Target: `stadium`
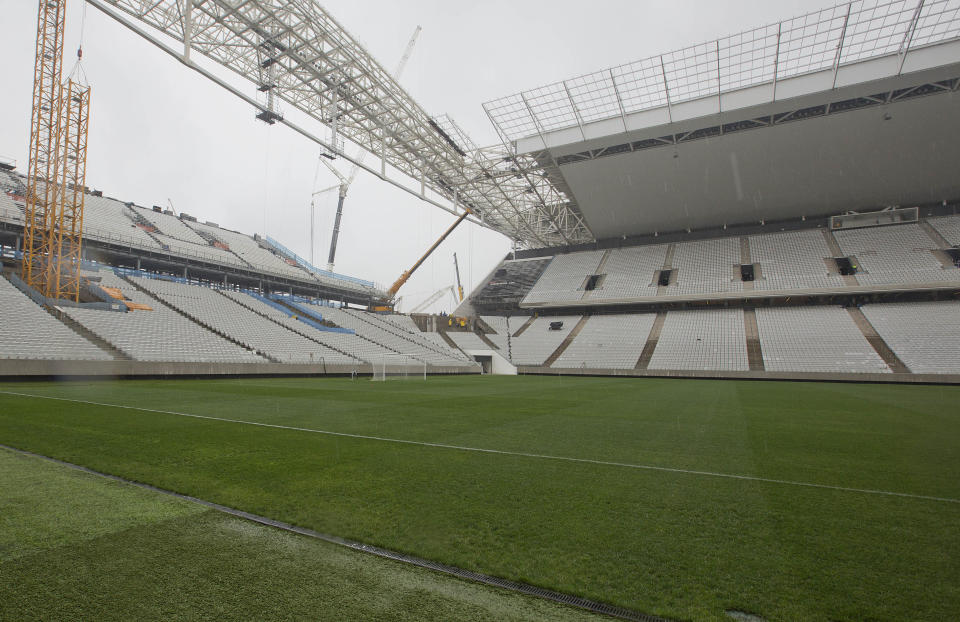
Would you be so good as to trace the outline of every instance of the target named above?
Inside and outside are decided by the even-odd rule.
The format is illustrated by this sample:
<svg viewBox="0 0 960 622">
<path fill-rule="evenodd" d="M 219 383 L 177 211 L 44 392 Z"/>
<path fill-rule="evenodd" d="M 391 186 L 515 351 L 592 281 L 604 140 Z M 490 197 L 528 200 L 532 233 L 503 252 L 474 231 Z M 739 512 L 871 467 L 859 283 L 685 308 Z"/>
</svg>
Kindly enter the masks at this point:
<svg viewBox="0 0 960 622">
<path fill-rule="evenodd" d="M 960 66 L 960 0 L 858 0 L 758 24 L 748 15 L 731 16 L 739 26 L 696 44 L 555 79 L 532 73 L 515 93 L 468 93 L 496 140 L 483 147 L 450 115 L 432 115 L 401 76 L 421 35 L 418 25 L 395 68 L 377 57 L 333 13 L 315 0 L 84 0 L 35 2 L 36 47 L 18 46 L 7 70 L 33 62 L 32 89 L 4 90 L 26 115 L 3 114 L 3 123 L 30 137 L 26 160 L 0 157 L 0 619 L 779 620 L 951 620 L 960 612 Z M 135 147 L 113 157 L 97 150 L 99 111 L 135 109 L 136 93 L 116 65 L 87 82 L 82 52 L 70 71 L 69 37 L 79 29 L 81 51 L 88 14 L 95 26 L 117 34 L 116 57 L 134 40 L 151 64 L 176 66 L 175 80 L 221 98 L 225 151 L 261 130 L 310 154 L 309 222 L 264 200 L 263 224 L 196 202 L 137 203 L 145 177 L 175 196 L 191 177 L 129 172 L 174 141 L 173 117 L 110 129 L 136 137 Z M 244 179 L 246 150 L 229 163 L 236 188 L 201 182 L 239 213 L 256 182 Z M 93 189 L 87 167 L 122 190 Z M 206 149 L 200 125 L 186 151 Z M 392 198 L 372 201 L 374 186 Z M 483 54 L 465 44 L 455 54 Z"/>
</svg>

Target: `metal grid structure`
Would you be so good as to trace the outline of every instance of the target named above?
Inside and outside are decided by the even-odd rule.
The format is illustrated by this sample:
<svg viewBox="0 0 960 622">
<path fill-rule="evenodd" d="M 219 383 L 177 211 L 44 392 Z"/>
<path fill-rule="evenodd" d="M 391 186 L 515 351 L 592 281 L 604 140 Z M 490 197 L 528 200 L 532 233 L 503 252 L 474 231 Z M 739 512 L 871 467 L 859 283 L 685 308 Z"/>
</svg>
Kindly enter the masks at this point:
<svg viewBox="0 0 960 622">
<path fill-rule="evenodd" d="M 960 0 L 857 0 L 756 29 L 501 98 L 483 105 L 505 143 L 585 124 L 589 122 L 620 117 L 626 129 L 629 114 L 804 75 L 888 55 L 900 55 L 901 63 L 908 50 L 960 38 Z"/>
<path fill-rule="evenodd" d="M 593 240 L 572 198 L 549 182 L 534 158 L 514 155 L 504 146 L 478 150 L 450 120 L 432 118 L 315 0 L 90 0 L 91 5 L 125 22 L 124 15 L 148 25 L 184 44 L 182 60 L 191 66 L 190 51 L 203 55 L 261 88 L 268 69 L 271 92 L 287 104 L 328 126 L 336 124 L 337 132 L 381 159 L 381 175 L 386 177 L 387 165 L 420 182 L 422 197 L 428 189 L 452 201 L 455 207 L 468 207 L 482 223 L 528 246 L 574 244 Z"/>
<path fill-rule="evenodd" d="M 24 256 L 21 269 L 22 277 L 27 284 L 46 296 L 54 295 L 57 289 L 56 260 L 58 251 L 56 222 L 61 190 L 59 182 L 61 141 L 63 132 L 62 115 L 62 57 L 65 16 L 64 2 L 41 2 L 39 6 L 32 116 L 25 210 L 24 245 Z"/>
<path fill-rule="evenodd" d="M 57 225 L 60 260 L 57 264 L 57 290 L 53 297 L 78 301 L 81 281 L 80 268 L 82 257 L 83 217 L 84 213 L 88 126 L 91 88 L 87 85 L 70 79 L 64 86 L 64 146 L 62 158 L 63 175 L 61 181 L 62 202 Z"/>
</svg>

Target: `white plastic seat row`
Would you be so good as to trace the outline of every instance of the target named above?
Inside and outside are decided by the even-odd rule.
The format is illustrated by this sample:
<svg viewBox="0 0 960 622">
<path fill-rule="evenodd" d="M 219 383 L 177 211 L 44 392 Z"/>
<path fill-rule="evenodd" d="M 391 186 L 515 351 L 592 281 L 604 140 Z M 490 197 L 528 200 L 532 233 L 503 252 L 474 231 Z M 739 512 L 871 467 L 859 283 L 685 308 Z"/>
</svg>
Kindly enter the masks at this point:
<svg viewBox="0 0 960 622">
<path fill-rule="evenodd" d="M 55 318 L 15 287 L 4 277 L 0 276 L 0 337 L 0 358 L 9 359 L 111 360 L 111 356 Z"/>
<path fill-rule="evenodd" d="M 846 310 L 835 306 L 813 306 L 805 307 L 762 308 L 756 310 L 757 322 L 765 369 L 769 371 L 837 372 L 846 373 L 886 373 L 892 371 L 875 351 Z"/>
<path fill-rule="evenodd" d="M 743 315 L 741 309 L 712 309 L 671 311 L 667 313 L 657 344 L 649 364 L 649 369 L 684 370 L 712 370 L 745 371 L 749 369 Z"/>
<path fill-rule="evenodd" d="M 903 303 L 884 303 L 864 305 L 861 310 L 890 348 L 913 373 L 944 374 L 960 374 L 960 302 L 954 301 Z"/>
<path fill-rule="evenodd" d="M 551 365 L 555 368 L 590 368 L 633 369 L 638 361 L 643 350 L 656 317 L 655 313 L 608 315 L 593 315 L 586 322 L 579 333 L 556 361 Z"/>
</svg>

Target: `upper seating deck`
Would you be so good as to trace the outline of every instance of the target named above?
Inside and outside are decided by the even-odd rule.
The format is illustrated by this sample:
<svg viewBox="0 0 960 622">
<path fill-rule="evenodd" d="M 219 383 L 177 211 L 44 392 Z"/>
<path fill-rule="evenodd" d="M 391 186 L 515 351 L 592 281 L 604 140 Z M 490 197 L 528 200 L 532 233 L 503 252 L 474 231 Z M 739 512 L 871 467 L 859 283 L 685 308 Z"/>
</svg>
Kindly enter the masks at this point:
<svg viewBox="0 0 960 622">
<path fill-rule="evenodd" d="M 358 294 L 363 299 L 381 294 L 375 288 L 348 277 L 340 278 L 330 275 L 314 275 L 299 266 L 292 265 L 273 252 L 264 248 L 251 236 L 213 226 L 192 222 L 174 215 L 144 208 L 109 197 L 91 194 L 85 194 L 83 233 L 86 240 L 107 245 L 117 246 L 150 256 L 165 254 L 192 262 L 197 262 L 284 278 L 300 282 L 312 290 L 317 283 Z M 18 228 L 23 226 L 23 195 L 26 191 L 22 176 L 12 171 L 0 170 L 0 223 L 8 223 Z M 230 250 L 214 246 L 213 241 L 222 241 Z"/>
<path fill-rule="evenodd" d="M 960 241 L 960 215 L 928 219 L 933 232 L 916 223 L 836 231 L 813 229 L 729 237 L 613 249 L 581 251 L 556 255 L 519 305 L 524 308 L 570 307 L 667 301 L 767 297 L 779 295 L 855 292 L 898 289 L 960 286 L 960 268 L 944 260 L 943 239 L 956 246 Z M 859 269 L 853 278 L 842 277 L 834 259 L 850 257 Z M 754 269 L 754 280 L 742 280 L 741 268 L 746 264 Z M 668 284 L 658 283 L 661 271 L 670 270 Z M 596 275 L 595 289 L 587 288 L 589 277 Z"/>
<path fill-rule="evenodd" d="M 749 249 L 752 262 L 759 267 L 760 278 L 754 281 L 754 288 L 760 290 L 813 289 L 844 287 L 844 280 L 835 270 L 831 273 L 827 263 L 833 258 L 821 229 L 749 236 Z"/>
<path fill-rule="evenodd" d="M 925 283 L 940 281 L 960 281 L 960 270 L 954 267 L 945 269 L 933 254 L 938 244 L 918 225 L 913 223 L 893 226 L 839 231 L 834 234 L 843 252 L 858 259 L 861 269 L 856 276 L 858 283 L 866 285 Z"/>
</svg>

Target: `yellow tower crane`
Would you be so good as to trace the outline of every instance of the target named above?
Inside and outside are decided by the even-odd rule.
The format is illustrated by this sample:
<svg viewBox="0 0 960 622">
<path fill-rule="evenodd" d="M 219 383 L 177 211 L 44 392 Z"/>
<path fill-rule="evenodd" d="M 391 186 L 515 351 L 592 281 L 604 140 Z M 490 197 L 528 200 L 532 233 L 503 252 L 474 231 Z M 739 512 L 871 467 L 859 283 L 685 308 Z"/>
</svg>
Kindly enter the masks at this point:
<svg viewBox="0 0 960 622">
<path fill-rule="evenodd" d="M 25 209 L 24 250 L 21 274 L 27 284 L 48 298 L 79 300 L 79 270 L 82 248 L 82 232 L 90 89 L 82 80 L 62 82 L 63 40 L 65 22 L 66 0 L 40 0 L 39 5 L 32 115 Z M 82 51 L 78 50 L 78 67 Z"/>
</svg>

